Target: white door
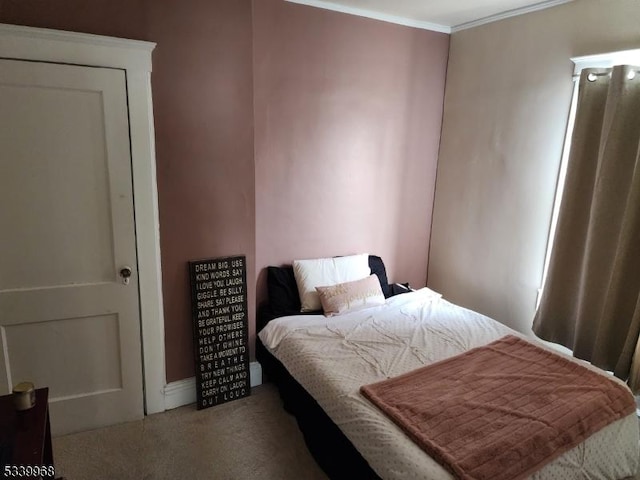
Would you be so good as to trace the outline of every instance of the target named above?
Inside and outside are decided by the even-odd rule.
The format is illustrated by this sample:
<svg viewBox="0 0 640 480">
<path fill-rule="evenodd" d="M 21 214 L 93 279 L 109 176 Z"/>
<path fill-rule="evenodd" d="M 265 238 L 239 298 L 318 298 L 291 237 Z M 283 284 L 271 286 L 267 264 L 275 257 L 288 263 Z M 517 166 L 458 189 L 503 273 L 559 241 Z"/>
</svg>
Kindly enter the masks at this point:
<svg viewBox="0 0 640 480">
<path fill-rule="evenodd" d="M 17 382 L 32 381 L 38 387 L 49 387 L 51 422 L 54 435 L 98 427 L 143 417 L 143 394 L 138 285 L 136 259 L 129 133 L 125 73 L 121 70 L 0 59 L 0 394 L 8 393 Z M 120 271 L 128 267 L 132 271 L 126 285 Z"/>
</svg>

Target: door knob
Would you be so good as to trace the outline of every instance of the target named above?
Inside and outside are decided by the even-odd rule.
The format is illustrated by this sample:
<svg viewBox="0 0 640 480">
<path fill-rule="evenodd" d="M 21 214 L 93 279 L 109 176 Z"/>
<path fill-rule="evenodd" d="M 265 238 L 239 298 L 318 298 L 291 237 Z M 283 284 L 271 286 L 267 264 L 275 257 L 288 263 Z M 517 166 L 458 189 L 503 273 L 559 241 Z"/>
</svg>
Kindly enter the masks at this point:
<svg viewBox="0 0 640 480">
<path fill-rule="evenodd" d="M 128 266 L 124 266 L 120 271 L 120 275 L 122 278 L 123 284 L 127 285 L 132 274 L 132 268 Z"/>
</svg>

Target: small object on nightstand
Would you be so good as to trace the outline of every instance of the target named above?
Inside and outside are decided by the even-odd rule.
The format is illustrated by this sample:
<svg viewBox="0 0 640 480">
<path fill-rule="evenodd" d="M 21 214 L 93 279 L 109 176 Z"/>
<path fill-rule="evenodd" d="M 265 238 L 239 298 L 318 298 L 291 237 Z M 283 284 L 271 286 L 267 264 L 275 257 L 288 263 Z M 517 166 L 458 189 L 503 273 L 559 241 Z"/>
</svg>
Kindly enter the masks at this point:
<svg viewBox="0 0 640 480">
<path fill-rule="evenodd" d="M 35 392 L 35 387 L 33 383 L 29 382 L 22 382 L 13 387 L 13 395 L 14 403 L 16 410 L 21 411 L 27 410 L 35 406 L 36 399 Z"/>
<path fill-rule="evenodd" d="M 390 291 L 391 295 L 389 296 L 393 296 L 414 291 L 414 289 L 410 287 L 409 283 L 394 283 L 389 285 L 390 287 Z"/>
</svg>

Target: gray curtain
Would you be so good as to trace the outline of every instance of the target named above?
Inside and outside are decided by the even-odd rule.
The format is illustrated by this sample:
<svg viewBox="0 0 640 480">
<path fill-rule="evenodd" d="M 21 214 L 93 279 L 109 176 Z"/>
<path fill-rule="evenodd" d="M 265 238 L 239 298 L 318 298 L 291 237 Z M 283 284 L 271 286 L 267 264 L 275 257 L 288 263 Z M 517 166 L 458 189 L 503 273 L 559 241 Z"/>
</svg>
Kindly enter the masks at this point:
<svg viewBox="0 0 640 480">
<path fill-rule="evenodd" d="M 581 73 L 577 110 L 564 190 L 546 281 L 539 308 L 535 316 L 533 330 L 541 338 L 564 345 L 573 350 L 575 356 L 589 361 L 595 365 L 614 372 L 619 378 L 629 379 L 640 330 L 640 68 L 621 65 L 612 69 L 587 69 Z"/>
</svg>

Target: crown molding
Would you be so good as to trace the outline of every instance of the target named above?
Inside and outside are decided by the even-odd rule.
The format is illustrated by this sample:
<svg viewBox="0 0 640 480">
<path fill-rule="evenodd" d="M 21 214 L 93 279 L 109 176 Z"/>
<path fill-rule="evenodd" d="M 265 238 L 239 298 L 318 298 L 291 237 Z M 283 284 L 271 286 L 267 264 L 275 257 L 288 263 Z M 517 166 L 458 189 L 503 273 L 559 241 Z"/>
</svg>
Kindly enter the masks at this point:
<svg viewBox="0 0 640 480">
<path fill-rule="evenodd" d="M 319 0 L 284 0 L 288 2 L 299 4 L 349 14 L 401 25 L 442 33 L 450 34 L 452 31 L 451 27 L 443 25 L 402 17 L 390 15 L 370 10 L 350 7 L 330 2 Z"/>
<path fill-rule="evenodd" d="M 476 27 L 501 20 L 534 12 L 550 8 L 572 2 L 574 0 L 547 0 L 545 1 L 528 6 L 511 10 L 472 21 L 464 23 L 451 27 L 451 33 L 455 33 L 464 30 Z"/>
</svg>

